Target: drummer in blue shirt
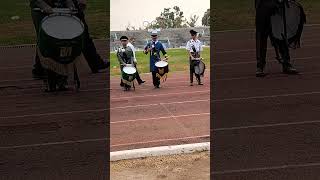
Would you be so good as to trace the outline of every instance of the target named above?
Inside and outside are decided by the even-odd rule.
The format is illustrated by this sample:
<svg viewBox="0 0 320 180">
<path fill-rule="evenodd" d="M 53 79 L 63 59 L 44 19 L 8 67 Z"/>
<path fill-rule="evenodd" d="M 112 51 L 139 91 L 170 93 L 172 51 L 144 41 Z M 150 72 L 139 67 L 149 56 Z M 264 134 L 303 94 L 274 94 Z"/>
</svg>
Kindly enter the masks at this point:
<svg viewBox="0 0 320 180">
<path fill-rule="evenodd" d="M 167 54 L 161 42 L 158 41 L 158 33 L 155 29 L 151 34 L 151 38 L 152 40 L 148 43 L 147 44 L 144 49 L 144 53 L 146 54 L 150 53 L 150 71 L 152 74 L 153 84 L 155 88 L 160 88 L 160 80 L 158 76 L 157 78 L 157 68 L 155 65 L 155 63 L 161 60 L 160 53 L 161 51 L 163 55 L 167 60 Z"/>
</svg>

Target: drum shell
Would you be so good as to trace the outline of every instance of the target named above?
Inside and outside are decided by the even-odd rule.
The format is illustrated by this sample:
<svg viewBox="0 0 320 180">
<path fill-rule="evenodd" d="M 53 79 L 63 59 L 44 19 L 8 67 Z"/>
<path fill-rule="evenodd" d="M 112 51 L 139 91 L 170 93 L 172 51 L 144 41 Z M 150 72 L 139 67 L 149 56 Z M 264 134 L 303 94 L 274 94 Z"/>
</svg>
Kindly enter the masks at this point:
<svg viewBox="0 0 320 180">
<path fill-rule="evenodd" d="M 133 74 L 128 74 L 123 71 L 123 67 L 121 71 L 122 79 L 123 79 L 129 82 L 132 82 L 136 77 L 137 72 Z"/>
<path fill-rule="evenodd" d="M 161 67 L 157 67 L 156 65 L 157 70 L 156 68 L 156 73 L 160 75 L 161 76 L 162 76 L 169 72 L 169 64 L 165 65 L 167 66 Z"/>
<path fill-rule="evenodd" d="M 48 18 L 50 18 L 50 16 L 46 16 L 41 22 L 40 28 L 39 31 L 38 43 L 39 49 L 43 57 L 51 58 L 58 62 L 62 64 L 67 64 L 72 62 L 76 57 L 80 56 L 83 48 L 84 42 L 84 37 L 83 33 L 80 35 L 72 39 L 58 39 L 50 36 L 44 31 L 42 27 L 42 23 Z M 65 56 L 61 56 L 61 52 L 63 48 L 67 48 L 66 49 L 70 48 L 71 49 L 71 53 L 69 55 Z M 77 19 L 79 18 L 74 17 Z"/>
</svg>

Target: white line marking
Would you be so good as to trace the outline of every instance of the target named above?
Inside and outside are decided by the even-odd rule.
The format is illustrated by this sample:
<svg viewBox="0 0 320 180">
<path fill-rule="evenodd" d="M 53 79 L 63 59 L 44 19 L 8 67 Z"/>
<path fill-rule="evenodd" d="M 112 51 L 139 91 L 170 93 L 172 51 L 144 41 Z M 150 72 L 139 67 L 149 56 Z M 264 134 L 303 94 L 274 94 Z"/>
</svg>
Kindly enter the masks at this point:
<svg viewBox="0 0 320 180">
<path fill-rule="evenodd" d="M 261 96 L 244 97 L 237 98 L 233 98 L 221 99 L 213 100 L 213 102 L 218 102 L 233 101 L 246 100 L 257 99 L 274 98 L 281 97 L 298 96 L 311 95 L 320 94 L 320 91 L 317 91 L 313 92 L 298 93 L 288 94 L 281 94 L 277 95 Z"/>
<path fill-rule="evenodd" d="M 184 145 L 164 146 L 148 148 L 136 149 L 132 150 L 128 150 L 113 152 L 110 153 L 110 161 L 117 161 L 122 160 L 135 159 L 144 157 L 165 156 L 171 155 L 186 154 L 197 152 L 209 151 L 210 149 L 210 142 L 206 142 L 204 143 L 184 144 Z"/>
<path fill-rule="evenodd" d="M 240 62 L 226 63 L 212 64 L 213 67 L 218 66 L 234 65 L 247 64 L 252 64 L 257 62 L 255 61 L 243 61 L 245 62 Z M 307 60 L 311 59 L 320 58 L 320 56 L 309 56 L 311 57 L 306 57 L 296 58 L 293 60 Z M 278 62 L 278 61 L 271 58 L 266 61 L 270 62 Z"/>
<path fill-rule="evenodd" d="M 73 141 L 67 141 L 55 142 L 47 143 L 31 144 L 26 145 L 12 146 L 6 146 L 0 147 L 0 150 L 13 149 L 25 148 L 36 147 L 43 146 L 60 145 L 70 144 L 79 143 L 85 143 L 92 142 L 103 141 L 107 141 L 107 138 L 101 138 L 97 139 L 88 139 Z"/>
<path fill-rule="evenodd" d="M 156 103 L 154 104 L 145 104 L 145 105 L 143 104 L 139 105 L 123 106 L 116 107 L 110 108 L 110 110 L 115 109 L 133 108 L 140 107 L 158 106 L 160 105 L 160 103 Z M 205 102 L 210 101 L 209 97 L 208 99 L 195 100 L 191 101 L 177 101 L 173 102 L 161 103 L 164 104 L 168 104 L 166 105 L 175 104 L 179 104 L 190 103 Z"/>
<path fill-rule="evenodd" d="M 124 146 L 137 145 L 142 144 L 153 143 L 157 143 L 169 141 L 187 140 L 190 139 L 207 138 L 211 137 L 209 136 L 211 135 L 202 135 L 200 136 L 192 136 L 180 138 L 164 139 L 157 140 L 147 141 L 141 142 L 127 143 L 119 144 L 111 145 L 111 147 L 117 147 Z M 111 140 L 112 142 L 112 137 Z"/>
<path fill-rule="evenodd" d="M 210 92 L 210 90 L 206 90 L 204 91 L 200 91 L 184 92 L 173 93 L 157 94 L 147 95 L 139 96 L 135 96 L 123 97 L 115 98 L 111 98 L 111 100 L 117 100 L 128 99 L 137 98 L 152 97 L 164 96 L 171 95 L 177 95 L 188 94 L 203 93 Z"/>
<path fill-rule="evenodd" d="M 245 126 L 233 127 L 223 128 L 219 128 L 213 129 L 213 132 L 218 131 L 225 131 L 240 130 L 254 128 L 262 128 L 269 127 L 286 126 L 296 125 L 313 124 L 320 123 L 320 120 L 316 120 L 314 121 L 304 121 L 294 122 L 282 123 L 266 124 L 257 125 Z"/>
<path fill-rule="evenodd" d="M 166 116 L 151 118 L 146 118 L 140 119 L 128 120 L 120 121 L 110 122 L 110 124 L 113 124 L 128 123 L 142 121 L 158 120 L 162 119 L 177 118 L 185 117 L 198 116 L 210 115 L 210 113 L 199 113 L 197 114 L 193 114 L 177 115 Z M 112 120 L 112 117 L 111 118 Z"/>
<path fill-rule="evenodd" d="M 230 174 L 235 173 L 241 173 L 257 171 L 261 171 L 276 170 L 282 169 L 295 168 L 309 167 L 320 166 L 320 163 L 307 163 L 303 164 L 297 164 L 287 165 L 277 166 L 273 166 L 258 168 L 253 168 L 243 169 L 233 170 L 217 171 L 213 171 L 213 174 L 218 175 Z"/>
</svg>

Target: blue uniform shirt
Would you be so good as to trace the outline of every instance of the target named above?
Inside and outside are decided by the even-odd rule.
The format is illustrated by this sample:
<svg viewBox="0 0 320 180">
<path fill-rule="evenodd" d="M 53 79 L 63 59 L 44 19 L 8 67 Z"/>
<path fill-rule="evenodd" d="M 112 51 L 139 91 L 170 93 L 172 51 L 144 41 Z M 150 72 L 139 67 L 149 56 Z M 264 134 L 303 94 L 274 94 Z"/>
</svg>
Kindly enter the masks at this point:
<svg viewBox="0 0 320 180">
<path fill-rule="evenodd" d="M 165 54 L 166 56 L 166 52 L 161 42 L 157 41 L 156 42 L 152 41 L 150 42 L 145 46 L 145 50 L 147 50 L 149 48 L 153 49 L 149 52 L 150 54 L 150 72 L 153 72 L 157 70 L 157 67 L 155 65 L 156 62 L 160 60 L 160 50 L 164 56 Z"/>
</svg>

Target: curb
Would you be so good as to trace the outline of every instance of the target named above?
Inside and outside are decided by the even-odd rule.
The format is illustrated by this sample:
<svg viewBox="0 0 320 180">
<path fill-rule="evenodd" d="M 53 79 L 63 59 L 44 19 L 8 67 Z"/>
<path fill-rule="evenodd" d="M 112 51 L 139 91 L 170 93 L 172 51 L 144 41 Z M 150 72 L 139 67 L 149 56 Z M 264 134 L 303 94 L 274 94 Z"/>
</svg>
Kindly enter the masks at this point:
<svg viewBox="0 0 320 180">
<path fill-rule="evenodd" d="M 110 155 L 110 161 L 112 162 L 116 161 L 134 159 L 150 157 L 159 156 L 173 155 L 184 154 L 188 154 L 196 152 L 210 151 L 210 142 L 207 142 L 203 143 L 187 144 L 183 145 L 165 146 L 138 149 L 121 151 L 111 152 Z"/>
</svg>

